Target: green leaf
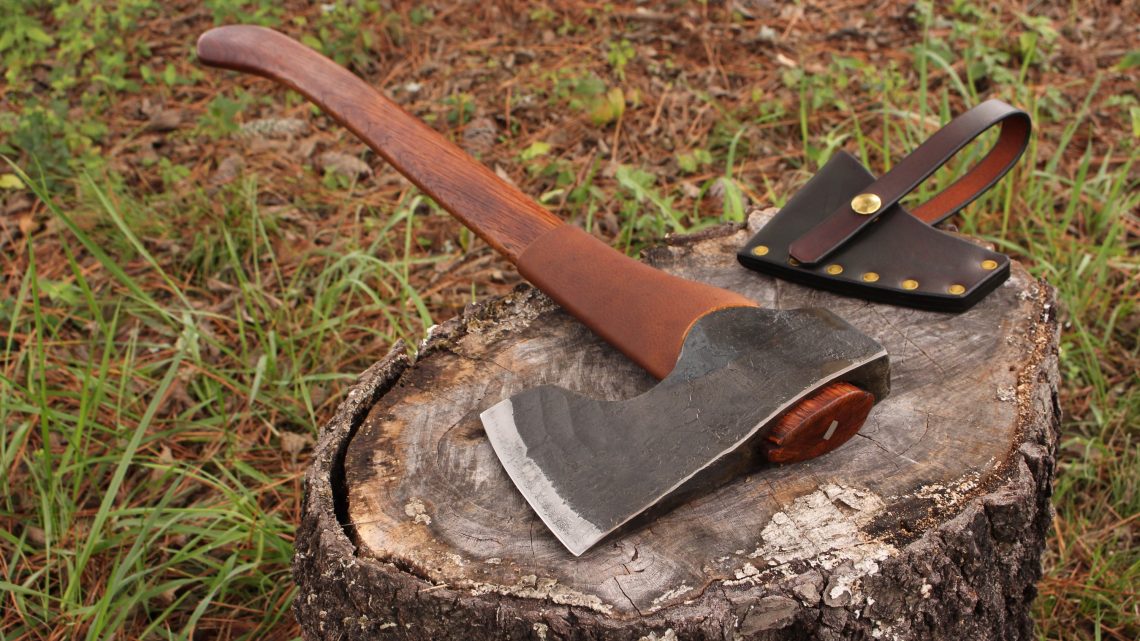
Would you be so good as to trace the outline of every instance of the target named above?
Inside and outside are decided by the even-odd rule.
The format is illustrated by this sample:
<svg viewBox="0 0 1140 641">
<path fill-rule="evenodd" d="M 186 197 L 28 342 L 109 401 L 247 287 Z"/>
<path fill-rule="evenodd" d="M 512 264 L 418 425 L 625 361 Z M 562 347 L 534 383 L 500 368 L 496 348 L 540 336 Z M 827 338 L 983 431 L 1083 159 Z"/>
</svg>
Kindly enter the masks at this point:
<svg viewBox="0 0 1140 641">
<path fill-rule="evenodd" d="M 520 160 L 527 161 L 548 154 L 551 148 L 551 144 L 543 141 L 536 141 L 520 153 Z"/>
<path fill-rule="evenodd" d="M 45 295 L 54 302 L 58 302 L 70 307 L 78 305 L 82 300 L 82 290 L 78 287 L 65 281 L 54 281 L 40 277 L 37 284 L 41 293 Z"/>
<path fill-rule="evenodd" d="M 0 33 L 0 53 L 6 50 L 14 44 L 16 36 L 16 31 L 13 29 L 8 29 Z"/>
<path fill-rule="evenodd" d="M 1140 138 L 1140 107 L 1133 106 L 1129 110 L 1131 117 L 1133 134 L 1135 138 Z"/>
<path fill-rule="evenodd" d="M 590 74 L 581 78 L 575 85 L 573 91 L 574 94 L 581 97 L 593 97 L 602 95 L 606 90 L 606 83 L 594 74 Z"/>
<path fill-rule="evenodd" d="M 172 63 L 168 63 L 163 72 L 163 80 L 167 86 L 173 86 L 177 81 L 177 72 Z"/>
<path fill-rule="evenodd" d="M 1116 70 L 1122 71 L 1140 66 L 1140 50 L 1136 50 L 1125 54 L 1115 66 Z"/>
<path fill-rule="evenodd" d="M 625 106 L 624 94 L 621 88 L 615 88 L 607 92 L 604 98 L 594 103 L 589 115 L 592 122 L 596 125 L 604 125 L 616 121 L 623 115 Z"/>
<path fill-rule="evenodd" d="M 8 173 L 0 175 L 0 189 L 11 190 L 24 189 L 25 185 L 19 177 L 11 173 Z"/>
<path fill-rule="evenodd" d="M 41 28 L 36 26 L 32 26 L 27 29 L 26 34 L 29 40 L 48 46 L 54 45 L 54 39 Z"/>
<path fill-rule="evenodd" d="M 321 41 L 317 38 L 311 35 L 306 34 L 301 36 L 300 41 L 304 44 L 318 51 L 323 52 L 324 50 Z"/>
</svg>

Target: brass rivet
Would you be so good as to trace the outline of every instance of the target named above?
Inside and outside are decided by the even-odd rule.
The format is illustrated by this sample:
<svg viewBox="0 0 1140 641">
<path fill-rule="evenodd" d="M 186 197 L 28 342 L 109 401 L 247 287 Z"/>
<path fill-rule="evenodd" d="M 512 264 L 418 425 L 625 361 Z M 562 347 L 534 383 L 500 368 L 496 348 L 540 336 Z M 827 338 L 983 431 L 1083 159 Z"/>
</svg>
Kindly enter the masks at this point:
<svg viewBox="0 0 1140 641">
<path fill-rule="evenodd" d="M 917 289 L 919 285 L 918 281 L 911 279 L 907 279 L 901 282 L 902 289 L 911 290 Z"/>
<path fill-rule="evenodd" d="M 835 275 L 841 274 L 845 270 L 842 266 L 838 264 L 831 264 L 826 267 L 826 271 L 828 274 Z"/>
<path fill-rule="evenodd" d="M 854 197 L 851 202 L 851 207 L 854 212 L 861 215 L 869 215 L 878 211 L 882 204 L 879 196 L 872 193 L 863 193 Z"/>
<path fill-rule="evenodd" d="M 879 275 L 875 272 L 867 272 L 862 275 L 862 280 L 868 282 L 875 282 L 879 280 Z"/>
<path fill-rule="evenodd" d="M 963 285 L 957 284 L 953 284 L 948 288 L 948 292 L 955 295 L 960 295 L 964 293 L 966 289 Z"/>
<path fill-rule="evenodd" d="M 986 270 L 991 270 L 995 269 L 998 265 L 997 261 L 987 259 L 981 262 L 981 267 Z"/>
<path fill-rule="evenodd" d="M 769 253 L 769 248 L 764 245 L 757 245 L 752 249 L 752 253 L 757 256 L 763 256 Z"/>
<path fill-rule="evenodd" d="M 788 264 L 792 266 L 799 266 L 800 262 L 794 258 L 790 257 L 788 259 Z"/>
</svg>

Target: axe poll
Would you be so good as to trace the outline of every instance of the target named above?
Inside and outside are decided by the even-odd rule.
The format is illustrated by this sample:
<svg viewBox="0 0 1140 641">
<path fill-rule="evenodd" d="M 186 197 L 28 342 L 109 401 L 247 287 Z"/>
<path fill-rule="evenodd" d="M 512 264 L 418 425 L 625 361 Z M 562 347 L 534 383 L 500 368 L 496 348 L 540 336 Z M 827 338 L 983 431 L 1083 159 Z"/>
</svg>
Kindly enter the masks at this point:
<svg viewBox="0 0 1140 641">
<path fill-rule="evenodd" d="M 551 385 L 534 388 L 497 403 L 482 414 L 483 425 L 502 464 L 528 502 L 563 544 L 576 556 L 639 514 L 723 482 L 760 461 L 795 462 L 835 449 L 858 431 L 874 404 L 889 392 L 889 366 L 883 347 L 825 310 L 765 310 L 740 294 L 666 274 L 622 254 L 578 228 L 565 223 L 343 67 L 281 33 L 263 27 L 239 25 L 215 28 L 200 36 L 197 55 L 204 64 L 260 75 L 298 91 L 359 137 L 389 163 L 516 266 L 525 278 L 661 382 L 649 392 L 624 401 L 597 401 Z"/>
</svg>

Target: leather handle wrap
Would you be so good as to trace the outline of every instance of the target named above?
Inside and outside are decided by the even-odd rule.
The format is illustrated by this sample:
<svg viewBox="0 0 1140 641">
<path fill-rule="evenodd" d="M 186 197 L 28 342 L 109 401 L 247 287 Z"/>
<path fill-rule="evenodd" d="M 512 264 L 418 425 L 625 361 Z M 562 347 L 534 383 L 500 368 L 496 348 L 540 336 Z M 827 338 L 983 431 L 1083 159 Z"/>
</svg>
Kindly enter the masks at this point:
<svg viewBox="0 0 1140 641">
<path fill-rule="evenodd" d="M 929 224 L 935 224 L 955 213 L 982 194 L 1007 173 L 1023 152 L 1028 142 L 1031 127 L 1029 115 L 999 100 L 988 100 L 955 118 L 862 192 L 877 195 L 882 203 L 875 212 L 867 215 L 856 213 L 850 204 L 845 204 L 789 245 L 789 254 L 804 265 L 819 262 L 877 219 L 931 175 L 966 145 L 993 126 L 1000 124 L 1001 128 L 997 143 L 980 162 L 942 192 L 914 210 L 913 215 Z"/>
<path fill-rule="evenodd" d="M 199 59 L 207 65 L 264 76 L 299 92 L 367 143 L 372 149 L 460 221 L 513 263 L 532 240 L 562 223 L 560 219 L 482 165 L 422 121 L 407 113 L 351 72 L 308 47 L 272 29 L 247 24 L 215 28 L 201 35 L 197 45 Z"/>
</svg>

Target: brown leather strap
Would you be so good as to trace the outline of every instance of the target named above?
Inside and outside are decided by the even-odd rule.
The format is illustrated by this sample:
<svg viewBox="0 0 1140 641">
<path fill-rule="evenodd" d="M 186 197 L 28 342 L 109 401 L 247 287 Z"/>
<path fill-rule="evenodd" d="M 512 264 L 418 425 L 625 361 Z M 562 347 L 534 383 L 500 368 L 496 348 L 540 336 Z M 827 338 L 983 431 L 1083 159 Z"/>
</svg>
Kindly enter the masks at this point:
<svg viewBox="0 0 1140 641">
<path fill-rule="evenodd" d="M 789 245 L 790 255 L 801 263 L 810 264 L 820 261 L 874 221 L 925 180 L 966 145 L 992 126 L 1000 123 L 1001 129 L 997 143 L 982 161 L 951 185 L 924 204 L 914 209 L 913 215 L 929 224 L 935 224 L 955 213 L 986 191 L 1012 167 L 1027 145 L 1031 126 L 1028 114 L 998 100 L 987 100 L 951 121 L 866 189 L 863 193 L 877 195 L 881 203 L 877 210 L 868 214 L 858 214 L 848 202 Z"/>
</svg>

